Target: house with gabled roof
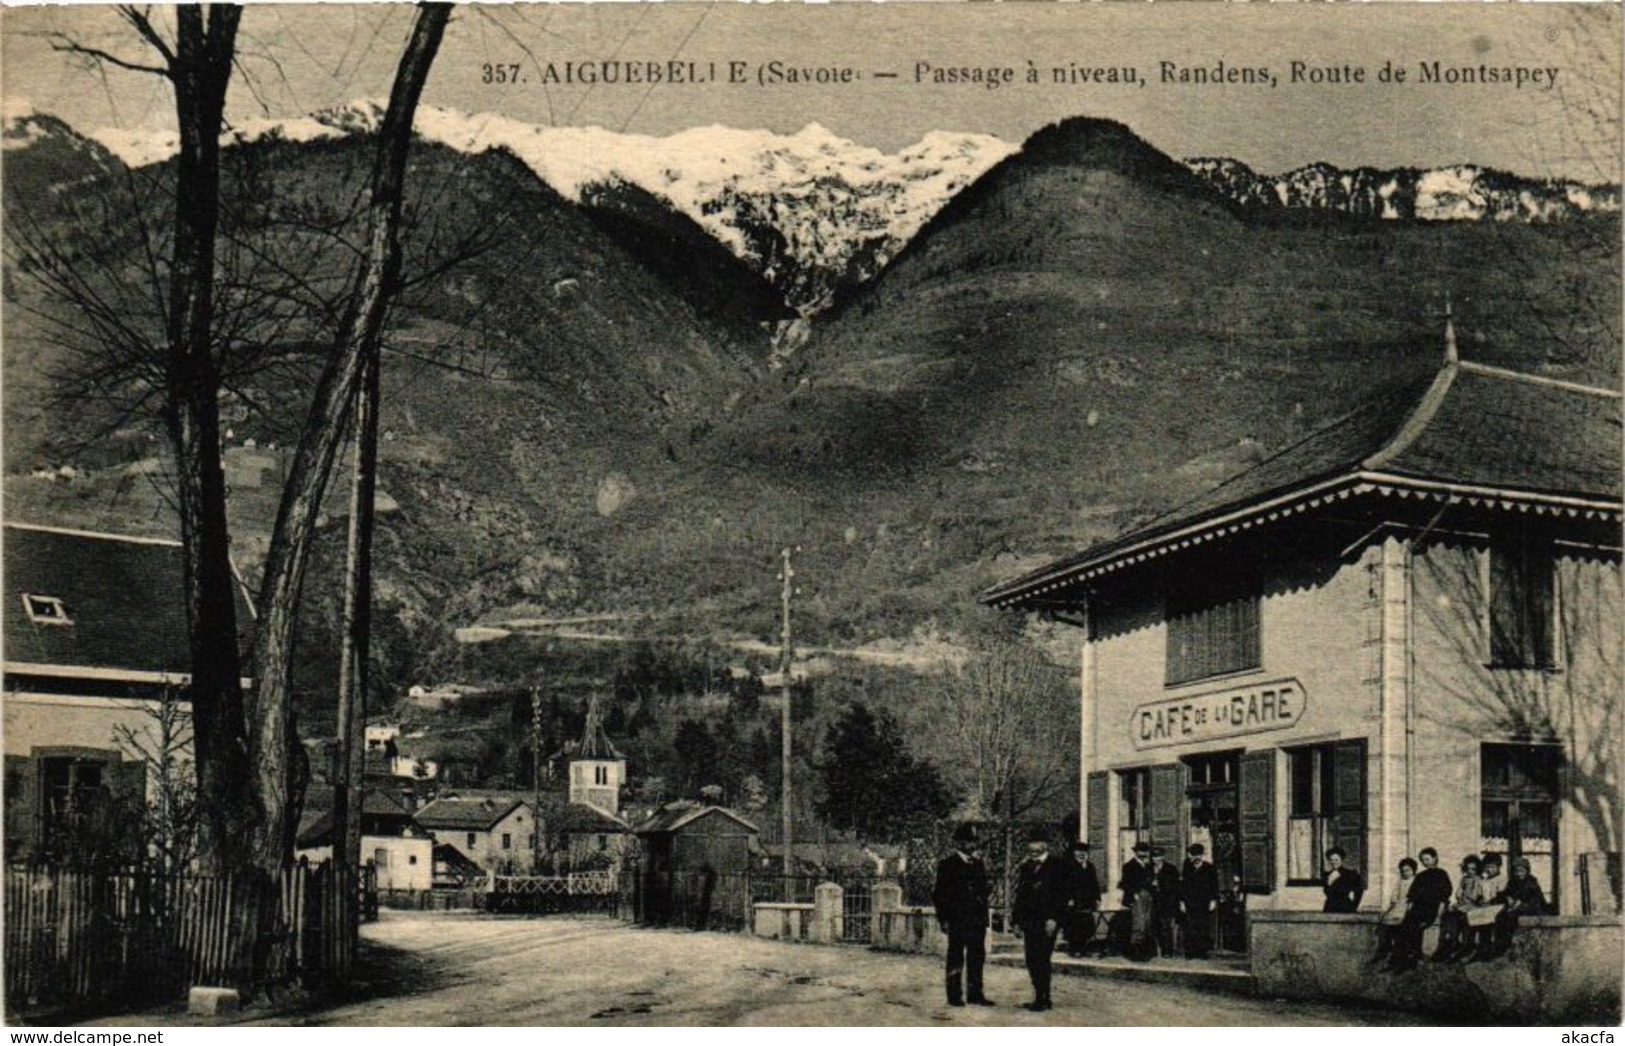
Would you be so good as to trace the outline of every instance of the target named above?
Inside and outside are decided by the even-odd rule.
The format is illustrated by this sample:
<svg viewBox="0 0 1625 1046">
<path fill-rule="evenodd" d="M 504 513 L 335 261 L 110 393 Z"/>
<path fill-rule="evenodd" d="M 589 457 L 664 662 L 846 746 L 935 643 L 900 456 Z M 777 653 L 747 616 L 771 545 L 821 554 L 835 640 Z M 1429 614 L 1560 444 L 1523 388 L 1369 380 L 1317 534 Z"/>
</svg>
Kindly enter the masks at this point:
<svg viewBox="0 0 1625 1046">
<path fill-rule="evenodd" d="M 507 874 L 531 874 L 535 867 L 537 820 L 531 801 L 512 793 L 492 790 L 467 789 L 445 792 L 415 813 L 415 821 L 432 836 L 436 844 L 450 846 L 488 873 Z"/>
<path fill-rule="evenodd" d="M 1037 613 L 1081 629 L 1081 828 L 1108 870 L 1119 868 L 1136 841 L 1163 845 L 1175 854 L 1200 841 L 1229 885 L 1249 894 L 1248 909 L 1320 909 L 1324 853 L 1335 845 L 1368 879 L 1363 908 L 1376 909 L 1392 895 L 1399 860 L 1432 846 L 1452 869 L 1464 855 L 1495 852 L 1524 860 L 1563 914 L 1617 910 L 1620 794 L 1616 726 L 1621 710 L 1621 393 L 1459 360 L 1448 328 L 1446 361 L 1440 371 L 1373 400 L 1159 519 L 993 587 L 980 600 L 993 607 Z"/>
<path fill-rule="evenodd" d="M 373 867 L 377 889 L 425 890 L 433 887 L 434 859 L 434 840 L 400 801 L 386 790 L 368 789 L 363 793 L 360 850 L 362 862 Z M 313 788 L 306 793 L 304 815 L 296 838 L 296 856 L 316 862 L 329 860 L 333 854 L 334 836 L 331 787 Z"/>
<path fill-rule="evenodd" d="M 152 786 L 145 763 L 127 740 L 131 730 L 151 751 L 158 709 L 167 702 L 182 716 L 189 715 L 190 657 L 183 584 L 183 551 L 179 542 L 6 522 L 3 529 L 5 848 L 10 859 L 51 852 L 67 834 L 79 831 L 112 803 L 141 803 Z M 237 616 L 240 631 L 245 637 L 253 619 L 246 597 L 239 589 Z"/>
</svg>

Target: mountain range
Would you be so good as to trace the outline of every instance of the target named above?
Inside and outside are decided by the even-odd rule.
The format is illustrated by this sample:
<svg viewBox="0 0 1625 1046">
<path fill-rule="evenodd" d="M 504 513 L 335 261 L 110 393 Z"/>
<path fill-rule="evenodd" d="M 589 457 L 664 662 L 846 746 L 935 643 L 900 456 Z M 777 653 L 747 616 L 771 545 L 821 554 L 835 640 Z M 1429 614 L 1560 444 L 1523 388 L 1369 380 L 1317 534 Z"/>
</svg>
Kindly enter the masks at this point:
<svg viewBox="0 0 1625 1046">
<path fill-rule="evenodd" d="M 432 269 L 465 231 L 495 225 L 501 235 L 401 301 L 386 368 L 378 604 L 386 683 L 427 682 L 457 668 L 456 626 L 592 615 L 605 631 L 772 639 L 778 627 L 778 550 L 799 544 L 797 636 L 810 645 L 924 647 L 1003 623 L 973 603 L 983 585 L 1126 527 L 1203 490 L 1371 395 L 1440 365 L 1447 300 L 1464 356 L 1592 384 L 1619 385 L 1619 216 L 1601 193 L 1543 221 L 1429 221 L 1413 214 L 1265 205 L 1214 183 L 1212 167 L 1173 160 L 1120 124 L 1081 117 L 1042 128 L 1019 147 L 966 151 L 963 188 L 941 173 L 889 191 L 918 229 L 877 251 L 872 275 L 834 279 L 809 299 L 753 246 L 817 216 L 786 201 L 746 237 L 740 203 L 705 214 L 698 173 L 656 187 L 596 167 L 558 189 L 512 148 L 461 149 L 426 137 L 413 153 L 411 209 L 420 224 L 412 267 Z M 51 308 L 7 255 L 6 496 L 13 517 L 143 533 L 172 529 L 160 495 L 163 465 L 149 431 L 104 450 L 71 480 L 29 474 L 95 404 L 53 414 L 47 397 L 64 358 L 37 318 Z M 245 133 L 232 170 L 272 178 L 273 197 L 301 206 L 352 196 L 365 162 L 365 110 L 349 109 L 288 132 Z M 75 236 L 53 201 L 96 191 L 81 154 L 124 170 L 112 152 L 49 144 L 63 129 L 37 121 L 7 132 L 5 208 Z M 241 554 L 249 566 L 270 519 L 293 410 L 258 410 L 240 403 L 228 450 Z M 320 651 L 335 604 L 326 571 L 315 574 L 312 649 Z M 817 131 L 796 137 L 830 164 L 813 182 L 837 180 L 839 146 Z M 779 169 L 814 170 L 814 158 L 777 158 Z M 794 353 L 780 351 L 787 325 L 801 335 Z M 162 181 L 162 163 L 138 173 Z"/>
<path fill-rule="evenodd" d="M 935 132 L 892 154 L 849 141 L 814 123 L 791 135 L 716 126 L 688 129 L 663 138 L 591 128 L 540 127 L 491 113 L 469 114 L 442 107 L 422 106 L 415 122 L 418 135 L 466 154 L 500 149 L 514 155 L 561 195 L 578 202 L 612 198 L 630 185 L 688 217 L 772 284 L 788 306 L 804 317 L 816 314 L 880 271 L 945 203 L 1017 147 L 989 134 Z M 1193 158 L 1182 162 L 1227 197 L 1248 208 L 1331 211 L 1366 217 L 1432 221 L 1559 221 L 1620 208 L 1619 187 L 1555 179 L 1531 179 L 1466 163 L 1431 169 L 1342 169 L 1320 162 L 1277 175 L 1261 174 L 1237 159 Z M 375 129 L 383 111 L 378 102 L 358 102 L 293 118 L 248 120 L 224 136 L 233 145 L 272 139 L 294 142 L 322 141 Z M 168 160 L 178 146 L 172 132 L 100 130 L 81 147 L 106 149 L 132 167 Z M 7 141 L 33 141 L 52 118 L 25 113 L 7 120 Z M 57 120 L 50 138 L 78 137 Z"/>
</svg>

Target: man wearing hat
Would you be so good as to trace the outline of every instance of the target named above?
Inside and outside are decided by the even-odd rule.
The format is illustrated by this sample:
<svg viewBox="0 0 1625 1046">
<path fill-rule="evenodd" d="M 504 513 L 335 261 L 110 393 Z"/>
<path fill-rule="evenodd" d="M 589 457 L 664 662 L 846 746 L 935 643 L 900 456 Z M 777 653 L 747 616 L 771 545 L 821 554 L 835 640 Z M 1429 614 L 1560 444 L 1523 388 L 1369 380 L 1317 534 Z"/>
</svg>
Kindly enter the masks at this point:
<svg viewBox="0 0 1625 1046">
<path fill-rule="evenodd" d="M 1167 859 L 1167 853 L 1164 847 L 1154 845 L 1151 850 L 1153 886 L 1153 914 L 1158 952 L 1165 957 L 1174 955 L 1175 930 L 1179 909 L 1180 879 L 1179 869 Z"/>
<path fill-rule="evenodd" d="M 1188 856 L 1181 870 L 1179 904 L 1184 926 L 1184 945 L 1186 958 L 1202 959 L 1207 957 L 1212 946 L 1212 931 L 1218 896 L 1218 879 L 1215 867 L 1206 859 L 1204 843 L 1193 843 L 1188 848 Z"/>
<path fill-rule="evenodd" d="M 945 975 L 947 1002 L 952 1006 L 974 1005 L 991 1006 L 983 991 L 986 934 L 989 922 L 990 879 L 981 855 L 975 827 L 966 823 L 953 832 L 954 852 L 939 862 L 933 892 L 933 900 L 940 928 L 948 937 Z"/>
<path fill-rule="evenodd" d="M 1155 949 L 1153 935 L 1154 879 L 1150 864 L 1151 847 L 1146 842 L 1138 842 L 1133 848 L 1133 857 L 1123 865 L 1119 881 L 1123 910 L 1128 913 L 1127 939 L 1123 946 L 1125 956 L 1135 961 L 1145 961 L 1150 959 Z"/>
<path fill-rule="evenodd" d="M 1094 935 L 1102 893 L 1097 873 L 1090 859 L 1090 844 L 1080 840 L 1072 843 L 1072 863 L 1068 869 L 1071 880 L 1071 907 L 1066 926 L 1066 951 L 1069 956 L 1081 957 Z"/>
<path fill-rule="evenodd" d="M 1050 989 L 1053 953 L 1058 932 L 1071 906 L 1071 878 L 1061 859 L 1050 854 L 1047 835 L 1039 829 L 1028 833 L 1025 858 L 1019 868 L 1010 918 L 1023 938 L 1025 962 L 1034 990 L 1034 999 L 1024 1007 L 1035 1012 L 1052 1008 Z"/>
</svg>

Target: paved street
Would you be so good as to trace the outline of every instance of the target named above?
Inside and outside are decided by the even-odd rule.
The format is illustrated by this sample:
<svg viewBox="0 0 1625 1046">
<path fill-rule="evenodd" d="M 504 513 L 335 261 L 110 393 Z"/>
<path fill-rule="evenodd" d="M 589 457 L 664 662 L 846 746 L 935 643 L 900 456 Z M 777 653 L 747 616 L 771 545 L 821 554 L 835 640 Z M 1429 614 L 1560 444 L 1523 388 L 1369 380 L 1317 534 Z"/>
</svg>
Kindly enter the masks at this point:
<svg viewBox="0 0 1625 1046">
<path fill-rule="evenodd" d="M 987 991 L 999 1004 L 995 1009 L 950 1009 L 941 1001 L 938 962 L 931 957 L 882 954 L 859 947 L 794 945 L 729 934 L 636 929 L 605 919 L 551 917 L 538 919 L 496 918 L 454 913 L 387 913 L 365 929 L 367 968 L 351 1002 L 275 1015 L 245 1014 L 242 1023 L 337 1025 L 581 1025 L 590 1026 L 723 1025 L 1255 1025 L 1413 1024 L 1415 1017 L 1320 1005 L 1291 1004 L 1187 988 L 1074 977 L 1057 978 L 1055 1011 L 1032 1015 L 1018 1006 L 1031 996 L 1022 969 L 988 967 Z"/>
</svg>

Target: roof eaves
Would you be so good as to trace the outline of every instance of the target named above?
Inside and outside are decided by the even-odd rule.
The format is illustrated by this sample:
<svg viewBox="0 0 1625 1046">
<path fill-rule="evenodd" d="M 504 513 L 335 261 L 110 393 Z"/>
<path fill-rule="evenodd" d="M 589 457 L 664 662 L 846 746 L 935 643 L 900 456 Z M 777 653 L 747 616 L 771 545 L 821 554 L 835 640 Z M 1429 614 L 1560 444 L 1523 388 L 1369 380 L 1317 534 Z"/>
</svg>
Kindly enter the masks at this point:
<svg viewBox="0 0 1625 1046">
<path fill-rule="evenodd" d="M 1263 502 L 1230 508 L 1167 529 L 1149 528 L 1097 547 L 1094 551 L 987 590 L 978 598 L 985 606 L 1010 607 L 1022 600 L 1052 592 L 1081 580 L 1087 580 L 1126 565 L 1246 529 L 1361 492 L 1354 483 L 1359 474 L 1342 473 L 1285 491 Z"/>
</svg>

